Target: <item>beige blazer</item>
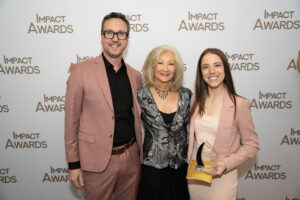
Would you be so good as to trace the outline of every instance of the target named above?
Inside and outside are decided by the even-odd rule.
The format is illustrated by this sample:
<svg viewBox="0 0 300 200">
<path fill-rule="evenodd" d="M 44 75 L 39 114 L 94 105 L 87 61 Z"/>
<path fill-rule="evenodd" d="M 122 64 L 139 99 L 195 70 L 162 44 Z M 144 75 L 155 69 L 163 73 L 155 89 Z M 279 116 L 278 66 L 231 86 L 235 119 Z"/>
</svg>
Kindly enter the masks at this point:
<svg viewBox="0 0 300 200">
<path fill-rule="evenodd" d="M 224 162 L 228 171 L 235 168 L 245 161 L 249 158 L 254 157 L 258 150 L 259 150 L 258 139 L 251 116 L 250 109 L 250 105 L 248 100 L 244 98 L 236 96 L 236 116 L 234 119 L 234 104 L 229 95 L 226 89 L 225 91 L 224 98 L 219 120 L 219 124 L 214 145 L 215 150 L 218 155 L 218 159 Z M 197 107 L 190 121 L 189 134 L 188 161 L 190 163 L 194 143 L 195 121 L 199 108 Z M 194 98 L 193 96 L 192 102 Z"/>
<path fill-rule="evenodd" d="M 94 59 L 73 65 L 67 83 L 65 107 L 65 140 L 66 158 L 68 162 L 73 162 L 80 161 L 81 165 L 81 169 L 92 172 L 102 172 L 107 166 L 109 162 L 113 145 L 114 129 L 114 112 L 112 99 L 104 62 L 101 55 Z M 140 150 L 140 159 L 142 163 L 142 138 L 140 113 L 141 113 L 137 98 L 137 92 L 142 86 L 142 80 L 141 73 L 126 64 L 129 80 L 131 85 L 133 100 L 133 110 L 136 136 L 136 140 Z"/>
</svg>

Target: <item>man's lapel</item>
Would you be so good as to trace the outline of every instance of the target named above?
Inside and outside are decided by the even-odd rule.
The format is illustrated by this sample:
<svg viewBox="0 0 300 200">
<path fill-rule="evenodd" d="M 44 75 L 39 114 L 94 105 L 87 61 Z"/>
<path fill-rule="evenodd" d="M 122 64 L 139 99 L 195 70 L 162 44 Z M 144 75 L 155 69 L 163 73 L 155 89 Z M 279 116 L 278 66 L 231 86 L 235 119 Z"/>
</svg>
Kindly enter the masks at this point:
<svg viewBox="0 0 300 200">
<path fill-rule="evenodd" d="M 108 79 L 106 71 L 104 62 L 102 56 L 102 55 L 98 56 L 94 59 L 94 65 L 93 65 L 95 72 L 96 79 L 98 83 L 98 85 L 110 107 L 112 111 L 114 110 L 113 107 L 113 105 L 111 93 Z"/>
</svg>

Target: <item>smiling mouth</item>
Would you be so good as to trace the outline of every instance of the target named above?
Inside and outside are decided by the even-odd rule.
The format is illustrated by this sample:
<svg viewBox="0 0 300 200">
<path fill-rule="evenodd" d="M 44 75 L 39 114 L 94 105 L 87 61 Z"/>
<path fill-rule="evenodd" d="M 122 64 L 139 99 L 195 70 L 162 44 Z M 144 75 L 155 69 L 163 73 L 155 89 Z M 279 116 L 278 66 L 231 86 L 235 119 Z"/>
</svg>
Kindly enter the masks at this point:
<svg viewBox="0 0 300 200">
<path fill-rule="evenodd" d="M 117 48 L 121 45 L 117 44 L 113 44 L 109 46 L 113 48 Z"/>
<path fill-rule="evenodd" d="M 211 81 L 219 80 L 217 79 L 220 77 L 217 76 L 212 76 L 207 78 Z"/>
<path fill-rule="evenodd" d="M 160 73 L 160 75 L 166 77 L 170 75 L 169 73 L 165 74 L 167 73 Z"/>
</svg>

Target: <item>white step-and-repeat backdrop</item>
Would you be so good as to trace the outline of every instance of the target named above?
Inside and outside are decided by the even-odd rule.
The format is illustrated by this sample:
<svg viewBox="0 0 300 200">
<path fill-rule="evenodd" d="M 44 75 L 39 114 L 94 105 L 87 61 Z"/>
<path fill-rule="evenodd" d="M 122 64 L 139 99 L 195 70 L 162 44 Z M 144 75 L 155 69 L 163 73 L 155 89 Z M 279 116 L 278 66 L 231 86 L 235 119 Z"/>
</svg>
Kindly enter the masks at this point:
<svg viewBox="0 0 300 200">
<path fill-rule="evenodd" d="M 72 187 L 68 181 L 67 165 L 65 160 L 64 143 L 64 106 L 66 83 L 70 63 L 80 62 L 95 57 L 102 52 L 100 41 L 100 27 L 102 18 L 112 11 L 124 12 L 131 23 L 130 41 L 124 59 L 139 71 L 149 51 L 157 45 L 168 44 L 177 47 L 181 53 L 185 64 L 185 86 L 193 90 L 198 57 L 205 48 L 216 47 L 223 50 L 229 58 L 237 92 L 250 100 L 253 119 L 258 135 L 261 149 L 255 158 L 242 165 L 239 170 L 238 200 L 300 200 L 300 144 L 300 13 L 300 0 L 277 1 L 263 0 L 241 1 L 237 0 L 217 1 L 188 0 L 184 1 L 158 0 L 147 1 L 131 0 L 124 1 L 68 0 L 0 0 L 0 200 L 51 200 L 56 199 L 77 200 L 82 198 L 82 193 Z"/>
</svg>

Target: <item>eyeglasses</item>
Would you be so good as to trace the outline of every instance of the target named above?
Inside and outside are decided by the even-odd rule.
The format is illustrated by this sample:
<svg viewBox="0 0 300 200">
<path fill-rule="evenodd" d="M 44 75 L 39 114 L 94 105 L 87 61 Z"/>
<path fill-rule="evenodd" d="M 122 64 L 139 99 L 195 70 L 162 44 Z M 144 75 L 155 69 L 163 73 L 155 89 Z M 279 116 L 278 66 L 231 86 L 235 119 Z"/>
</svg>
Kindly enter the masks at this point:
<svg viewBox="0 0 300 200">
<path fill-rule="evenodd" d="M 107 31 L 102 31 L 102 34 L 105 36 L 103 37 L 107 39 L 111 39 L 116 35 L 118 36 L 116 37 L 120 40 L 126 40 L 129 34 L 128 32 L 124 32 L 122 31 L 118 32 L 114 32 L 114 31 L 109 30 Z"/>
</svg>

